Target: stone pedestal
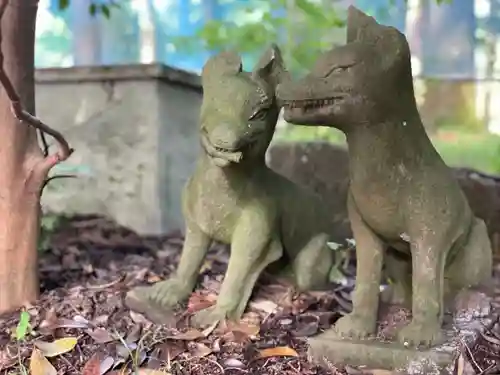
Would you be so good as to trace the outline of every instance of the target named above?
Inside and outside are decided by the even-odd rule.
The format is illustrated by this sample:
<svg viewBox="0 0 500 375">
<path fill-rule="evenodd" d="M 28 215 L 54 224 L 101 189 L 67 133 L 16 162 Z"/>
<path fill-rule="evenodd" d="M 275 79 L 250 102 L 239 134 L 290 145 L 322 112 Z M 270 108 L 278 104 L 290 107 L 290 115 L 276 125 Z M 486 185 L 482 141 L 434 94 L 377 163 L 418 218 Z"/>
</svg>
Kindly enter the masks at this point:
<svg viewBox="0 0 500 375">
<path fill-rule="evenodd" d="M 408 311 L 396 306 L 382 306 L 379 321 L 379 330 L 376 338 L 357 341 L 337 338 L 331 330 L 309 340 L 309 355 L 314 362 L 327 366 L 332 364 L 356 366 L 361 366 L 373 369 L 393 370 L 403 374 L 448 375 L 454 374 L 456 361 L 464 344 L 470 346 L 478 339 L 479 332 L 483 331 L 490 321 L 492 296 L 490 292 L 476 290 L 461 292 L 456 298 L 453 310 L 446 314 L 443 328 L 445 339 L 444 344 L 426 349 L 414 349 L 395 343 L 393 339 L 395 331 L 409 321 L 410 315 Z"/>
</svg>

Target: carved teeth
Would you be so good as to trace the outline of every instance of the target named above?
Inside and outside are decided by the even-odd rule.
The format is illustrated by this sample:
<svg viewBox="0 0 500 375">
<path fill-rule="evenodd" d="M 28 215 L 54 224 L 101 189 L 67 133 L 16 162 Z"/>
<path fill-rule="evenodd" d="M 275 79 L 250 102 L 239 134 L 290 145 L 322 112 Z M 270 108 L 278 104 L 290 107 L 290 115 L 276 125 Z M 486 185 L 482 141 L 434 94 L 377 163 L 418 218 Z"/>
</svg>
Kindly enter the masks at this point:
<svg viewBox="0 0 500 375">
<path fill-rule="evenodd" d="M 334 103 L 336 98 L 327 98 L 325 99 L 311 99 L 303 100 L 287 101 L 283 104 L 287 107 L 292 108 L 302 108 L 306 109 L 315 108 L 319 108 L 325 106 L 330 105 Z"/>
</svg>

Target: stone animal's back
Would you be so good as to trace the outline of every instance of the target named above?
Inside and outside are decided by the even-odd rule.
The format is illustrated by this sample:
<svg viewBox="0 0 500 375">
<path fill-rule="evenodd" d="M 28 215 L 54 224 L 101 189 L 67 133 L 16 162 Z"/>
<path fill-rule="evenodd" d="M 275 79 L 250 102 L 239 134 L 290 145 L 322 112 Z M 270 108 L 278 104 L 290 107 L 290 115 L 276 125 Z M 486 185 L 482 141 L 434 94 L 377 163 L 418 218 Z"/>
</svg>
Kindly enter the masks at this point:
<svg viewBox="0 0 500 375">
<path fill-rule="evenodd" d="M 332 213 L 328 210 L 322 197 L 314 192 L 309 188 L 298 184 L 269 168 L 268 167 L 263 176 L 262 186 L 265 186 L 268 194 L 274 199 L 280 212 L 280 221 L 282 241 L 288 253 L 297 254 L 307 243 L 311 238 L 319 233 L 327 233 L 330 241 L 340 242 L 344 239 L 334 232 L 335 222 Z"/>
<path fill-rule="evenodd" d="M 271 145 L 268 151 L 268 164 L 270 168 L 289 179 L 295 183 L 316 194 L 321 198 L 324 208 L 328 213 L 332 222 L 329 232 L 335 241 L 342 241 L 348 238 L 352 238 L 352 233 L 347 215 L 346 201 L 349 182 L 349 160 L 347 151 L 345 147 L 335 145 L 328 142 L 280 142 Z"/>
</svg>

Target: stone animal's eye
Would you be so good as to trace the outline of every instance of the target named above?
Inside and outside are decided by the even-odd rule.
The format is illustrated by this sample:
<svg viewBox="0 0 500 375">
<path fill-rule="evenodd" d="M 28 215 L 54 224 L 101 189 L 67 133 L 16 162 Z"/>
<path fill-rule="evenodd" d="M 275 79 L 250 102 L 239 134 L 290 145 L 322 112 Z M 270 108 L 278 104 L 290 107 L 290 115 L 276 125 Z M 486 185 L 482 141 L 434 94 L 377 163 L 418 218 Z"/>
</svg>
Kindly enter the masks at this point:
<svg viewBox="0 0 500 375">
<path fill-rule="evenodd" d="M 254 121 L 261 121 L 265 120 L 267 113 L 267 109 L 260 109 L 256 111 L 249 117 L 249 120 Z"/>
<path fill-rule="evenodd" d="M 346 71 L 351 67 L 346 65 L 344 66 L 336 66 L 331 69 L 325 76 L 325 77 L 328 76 L 333 73 L 338 73 Z"/>
</svg>

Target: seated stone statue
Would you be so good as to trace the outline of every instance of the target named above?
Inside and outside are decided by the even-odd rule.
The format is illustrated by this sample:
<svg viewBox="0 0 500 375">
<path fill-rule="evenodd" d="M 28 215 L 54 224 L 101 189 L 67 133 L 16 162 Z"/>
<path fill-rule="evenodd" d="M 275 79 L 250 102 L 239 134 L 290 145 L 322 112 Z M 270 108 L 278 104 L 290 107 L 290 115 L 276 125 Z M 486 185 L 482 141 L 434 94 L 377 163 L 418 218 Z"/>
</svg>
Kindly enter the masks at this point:
<svg viewBox="0 0 500 375">
<path fill-rule="evenodd" d="M 440 342 L 445 297 L 453 297 L 460 289 L 480 284 L 490 278 L 492 273 L 492 251 L 485 224 L 482 220 L 475 218 L 459 185 L 431 143 L 423 127 L 414 96 L 409 47 L 405 36 L 395 28 L 381 25 L 354 7 L 350 7 L 347 26 L 347 44 L 327 51 L 321 55 L 308 75 L 299 80 L 283 82 L 277 89 L 278 100 L 283 104 L 285 120 L 300 125 L 336 127 L 346 134 L 350 160 L 350 184 L 348 198 L 348 213 L 356 243 L 357 270 L 352 313 L 340 319 L 332 329 L 341 337 L 362 338 L 375 334 L 379 301 L 379 286 L 384 265 L 394 284 L 393 302 L 407 302 L 412 311 L 412 321 L 398 332 L 397 340 L 407 346 L 429 346 Z"/>
<path fill-rule="evenodd" d="M 209 59 L 202 71 L 203 97 L 200 119 L 200 135 L 202 150 L 195 170 L 184 189 L 182 199 L 185 222 L 185 240 L 179 265 L 175 274 L 169 279 L 148 287 L 140 287 L 129 292 L 125 303 L 131 308 L 153 317 L 183 301 L 192 293 L 202 263 L 212 239 L 232 246 L 227 270 L 216 305 L 197 314 L 194 318 L 195 326 L 205 326 L 223 319 L 238 320 L 244 311 L 257 279 L 264 269 L 280 260 L 289 265 L 298 289 L 308 289 L 326 285 L 333 262 L 333 254 L 327 243 L 331 229 L 331 214 L 327 212 L 319 199 L 268 168 L 265 162 L 265 154 L 274 133 L 280 109 L 275 99 L 275 88 L 286 74 L 278 46 L 272 46 L 262 57 L 252 72 L 243 72 L 241 58 L 235 53 L 223 52 Z"/>
</svg>

